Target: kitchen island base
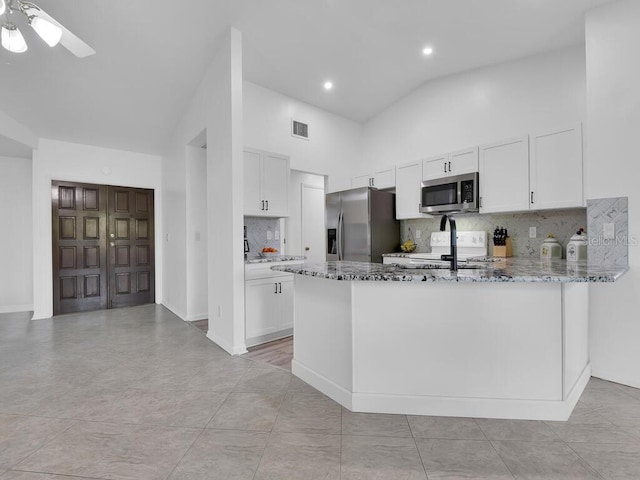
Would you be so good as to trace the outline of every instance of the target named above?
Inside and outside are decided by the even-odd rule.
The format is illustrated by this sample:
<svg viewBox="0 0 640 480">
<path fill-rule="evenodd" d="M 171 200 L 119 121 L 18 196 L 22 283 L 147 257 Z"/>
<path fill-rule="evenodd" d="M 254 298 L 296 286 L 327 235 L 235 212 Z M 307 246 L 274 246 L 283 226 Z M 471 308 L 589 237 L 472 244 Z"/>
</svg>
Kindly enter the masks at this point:
<svg viewBox="0 0 640 480">
<path fill-rule="evenodd" d="M 552 420 L 567 420 L 590 378 L 588 352 L 588 283 L 470 283 L 338 281 L 296 274 L 293 373 L 349 410 L 363 412 L 469 417 Z"/>
</svg>

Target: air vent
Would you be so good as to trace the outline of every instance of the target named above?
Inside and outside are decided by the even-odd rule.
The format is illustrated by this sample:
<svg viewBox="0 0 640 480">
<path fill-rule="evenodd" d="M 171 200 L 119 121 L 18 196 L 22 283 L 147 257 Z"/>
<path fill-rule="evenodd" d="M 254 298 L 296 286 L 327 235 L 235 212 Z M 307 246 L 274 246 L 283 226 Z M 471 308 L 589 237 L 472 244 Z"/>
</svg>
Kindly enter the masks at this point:
<svg viewBox="0 0 640 480">
<path fill-rule="evenodd" d="M 309 138 L 309 129 L 308 124 L 303 123 L 292 119 L 292 136 L 308 140 Z"/>
</svg>

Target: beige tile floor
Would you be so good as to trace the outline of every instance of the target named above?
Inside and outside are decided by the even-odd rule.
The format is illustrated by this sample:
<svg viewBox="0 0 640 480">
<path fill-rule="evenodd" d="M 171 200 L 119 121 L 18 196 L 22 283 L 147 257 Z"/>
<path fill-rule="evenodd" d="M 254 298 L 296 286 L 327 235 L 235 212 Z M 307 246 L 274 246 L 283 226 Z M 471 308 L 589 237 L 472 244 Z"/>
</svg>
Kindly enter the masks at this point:
<svg viewBox="0 0 640 480">
<path fill-rule="evenodd" d="M 590 382 L 569 422 L 518 421 L 351 413 L 291 375 L 288 371 L 252 360 L 228 356 L 197 330 L 158 305 L 133 308 L 63 316 L 50 320 L 30 321 L 28 314 L 0 314 L 0 480 L 157 479 L 384 480 L 453 479 L 640 479 L 640 391 L 593 378 Z"/>
</svg>

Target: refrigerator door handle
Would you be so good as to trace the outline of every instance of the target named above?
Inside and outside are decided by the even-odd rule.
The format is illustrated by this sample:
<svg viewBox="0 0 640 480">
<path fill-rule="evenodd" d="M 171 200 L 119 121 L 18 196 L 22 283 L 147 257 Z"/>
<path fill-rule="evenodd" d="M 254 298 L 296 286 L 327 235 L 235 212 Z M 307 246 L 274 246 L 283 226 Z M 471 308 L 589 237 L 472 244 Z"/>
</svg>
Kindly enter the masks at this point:
<svg viewBox="0 0 640 480">
<path fill-rule="evenodd" d="M 343 260 L 343 241 L 344 237 L 343 232 L 344 224 L 343 213 L 341 212 L 339 213 L 338 226 L 337 238 L 338 250 L 338 260 L 341 261 Z"/>
</svg>

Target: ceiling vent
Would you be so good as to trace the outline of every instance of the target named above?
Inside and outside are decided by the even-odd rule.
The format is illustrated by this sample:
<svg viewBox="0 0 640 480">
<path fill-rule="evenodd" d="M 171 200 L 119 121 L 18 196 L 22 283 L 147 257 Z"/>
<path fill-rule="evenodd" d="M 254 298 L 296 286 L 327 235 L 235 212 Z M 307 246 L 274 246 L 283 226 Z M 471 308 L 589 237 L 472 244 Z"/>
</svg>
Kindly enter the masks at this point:
<svg viewBox="0 0 640 480">
<path fill-rule="evenodd" d="M 309 140 L 309 129 L 308 124 L 303 123 L 292 119 L 292 136 L 295 137 L 304 139 Z"/>
</svg>

